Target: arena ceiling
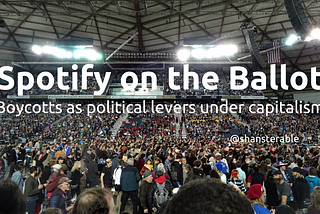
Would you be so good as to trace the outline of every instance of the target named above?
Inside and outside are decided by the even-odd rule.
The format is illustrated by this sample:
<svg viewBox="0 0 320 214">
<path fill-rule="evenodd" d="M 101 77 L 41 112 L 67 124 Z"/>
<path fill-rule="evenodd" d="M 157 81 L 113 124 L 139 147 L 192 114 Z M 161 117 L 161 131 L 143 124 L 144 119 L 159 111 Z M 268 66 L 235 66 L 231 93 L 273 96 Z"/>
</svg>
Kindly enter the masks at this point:
<svg viewBox="0 0 320 214">
<path fill-rule="evenodd" d="M 260 45 L 260 50 L 264 50 L 267 43 L 277 41 L 284 42 L 294 31 L 286 11 L 283 0 L 226 0 L 179 0 L 130 0 L 126 1 L 106 0 L 95 1 L 91 0 L 0 0 L 0 17 L 5 21 L 5 26 L 0 27 L 0 65 L 9 65 L 13 62 L 37 62 L 56 61 L 55 57 L 39 56 L 31 52 L 31 46 L 36 45 L 53 45 L 56 39 L 93 38 L 95 48 L 104 54 L 111 53 L 137 31 L 138 33 L 131 44 L 127 44 L 117 53 L 176 53 L 183 45 L 183 39 L 187 37 L 204 37 L 213 41 L 217 44 L 236 44 L 239 48 L 239 53 L 228 59 L 220 59 L 216 61 L 235 61 L 239 58 L 249 54 L 244 35 L 245 29 L 240 30 L 239 26 L 248 18 L 253 18 L 247 29 L 257 26 L 256 42 Z M 320 58 L 317 39 L 309 42 L 300 42 L 288 47 L 281 47 L 281 60 L 294 70 L 306 70 L 320 62 Z M 311 23 L 315 26 L 320 22 L 319 11 L 320 4 L 317 0 L 304 2 L 306 13 Z M 27 65 L 26 69 L 31 70 L 37 67 Z M 244 61 L 251 61 L 250 56 Z"/>
</svg>

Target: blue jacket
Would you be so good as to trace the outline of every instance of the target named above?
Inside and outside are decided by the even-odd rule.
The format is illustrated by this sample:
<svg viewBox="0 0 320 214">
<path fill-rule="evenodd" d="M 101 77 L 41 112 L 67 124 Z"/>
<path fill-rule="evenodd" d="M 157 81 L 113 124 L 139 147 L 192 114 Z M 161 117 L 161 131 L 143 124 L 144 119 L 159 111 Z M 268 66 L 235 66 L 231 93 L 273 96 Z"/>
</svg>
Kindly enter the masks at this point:
<svg viewBox="0 0 320 214">
<path fill-rule="evenodd" d="M 57 208 L 61 209 L 61 210 L 63 214 L 67 214 L 66 205 L 67 207 L 66 202 L 69 198 L 70 200 L 70 196 L 67 192 L 66 194 L 66 198 L 64 199 L 61 195 L 65 193 L 60 189 L 59 189 L 51 196 L 50 201 L 49 207 Z"/>
<path fill-rule="evenodd" d="M 320 178 L 316 176 L 311 176 L 313 177 L 307 176 L 306 179 L 308 182 L 310 189 L 310 194 L 311 194 L 314 188 L 314 187 L 319 186 L 320 186 Z"/>
<path fill-rule="evenodd" d="M 120 179 L 120 183 L 122 191 L 135 191 L 139 189 L 139 185 L 138 183 L 141 178 L 137 168 L 131 165 L 129 165 L 122 169 L 122 171 Z"/>
</svg>

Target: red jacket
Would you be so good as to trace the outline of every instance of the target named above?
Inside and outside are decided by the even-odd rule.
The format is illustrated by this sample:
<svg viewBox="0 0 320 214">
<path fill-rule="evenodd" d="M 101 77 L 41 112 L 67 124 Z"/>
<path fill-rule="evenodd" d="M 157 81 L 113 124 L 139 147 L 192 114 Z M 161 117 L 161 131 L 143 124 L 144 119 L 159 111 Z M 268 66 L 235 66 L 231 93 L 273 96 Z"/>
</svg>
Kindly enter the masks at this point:
<svg viewBox="0 0 320 214">
<path fill-rule="evenodd" d="M 54 192 L 58 190 L 58 184 L 61 178 L 66 177 L 68 176 L 64 174 L 59 174 L 56 179 L 47 185 L 46 189 L 48 193 L 48 197 L 52 197 L 51 196 Z"/>
</svg>

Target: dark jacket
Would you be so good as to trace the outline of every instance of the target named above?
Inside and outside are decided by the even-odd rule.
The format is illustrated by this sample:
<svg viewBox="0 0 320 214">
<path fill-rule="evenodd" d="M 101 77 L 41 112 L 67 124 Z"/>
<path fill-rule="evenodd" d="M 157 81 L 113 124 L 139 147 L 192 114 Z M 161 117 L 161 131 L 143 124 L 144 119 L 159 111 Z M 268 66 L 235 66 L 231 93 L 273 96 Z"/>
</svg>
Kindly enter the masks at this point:
<svg viewBox="0 0 320 214">
<path fill-rule="evenodd" d="M 312 206 L 308 208 L 308 212 L 306 213 L 311 214 L 320 214 L 320 212 L 317 211 L 314 207 L 315 206 Z"/>
<path fill-rule="evenodd" d="M 67 214 L 66 205 L 67 207 L 67 201 L 71 198 L 68 192 L 64 192 L 60 189 L 57 191 L 51 196 L 50 201 L 49 207 L 58 208 L 62 211 L 63 214 Z"/>
<path fill-rule="evenodd" d="M 198 168 L 194 168 L 192 169 L 194 174 L 196 177 L 197 178 L 206 178 L 206 175 L 202 169 Z M 188 176 L 189 178 L 189 175 Z"/>
<path fill-rule="evenodd" d="M 80 184 L 80 180 L 83 175 L 80 171 L 81 170 L 74 170 L 76 171 L 72 172 L 71 179 L 72 180 L 71 185 L 78 185 Z"/>
<path fill-rule="evenodd" d="M 149 192 L 148 197 L 148 206 L 152 208 L 155 207 L 157 208 L 156 214 L 162 214 L 165 208 L 167 203 L 172 196 L 172 193 L 173 187 L 170 181 L 166 181 L 167 180 L 163 177 L 165 176 L 158 177 L 160 178 L 155 179 L 155 181 L 152 185 Z M 160 205 L 160 207 L 157 207 L 156 202 L 154 199 L 154 195 L 156 191 L 158 188 L 157 183 L 162 184 L 164 183 L 165 182 L 165 189 L 168 191 L 169 195 L 168 201 Z"/>
<path fill-rule="evenodd" d="M 189 175 L 188 173 L 184 183 L 185 184 L 193 180 L 197 179 L 196 175 L 192 172 L 189 173 Z"/>
<path fill-rule="evenodd" d="M 140 172 L 143 167 L 145 163 L 144 159 L 140 158 L 136 163 L 135 165 L 139 172 Z"/>
<path fill-rule="evenodd" d="M 268 177 L 265 182 L 266 196 L 266 204 L 270 206 L 276 206 L 280 205 L 281 201 L 278 198 L 277 188 L 276 184 L 273 179 L 274 178 Z"/>
<path fill-rule="evenodd" d="M 42 184 L 45 183 L 46 183 L 49 178 L 51 174 L 51 168 L 49 166 L 45 166 L 42 172 L 42 175 L 41 180 L 40 178 Z"/>
<path fill-rule="evenodd" d="M 133 165 L 129 165 L 122 169 L 120 180 L 121 189 L 124 191 L 135 191 L 139 189 L 139 185 L 138 183 L 141 178 L 139 173 L 136 167 L 132 166 Z"/>
<path fill-rule="evenodd" d="M 310 198 L 310 189 L 307 180 L 304 178 L 297 178 L 293 184 L 292 189 L 292 193 L 296 203 L 298 209 L 303 209 L 304 207 L 304 203 L 305 199 Z"/>
<path fill-rule="evenodd" d="M 25 187 L 24 194 L 27 201 L 37 200 L 39 198 L 39 194 L 40 190 L 38 188 L 38 184 L 39 186 L 37 179 L 31 176 L 30 176 L 26 179 L 25 183 Z"/>
<path fill-rule="evenodd" d="M 91 161 L 87 164 L 88 174 L 87 172 L 88 179 L 97 179 L 98 173 L 98 165 L 95 161 Z"/>
<path fill-rule="evenodd" d="M 183 184 L 183 172 L 182 165 L 177 161 L 173 161 L 172 165 L 171 166 L 171 171 L 172 181 L 177 181 L 181 184 Z"/>
<path fill-rule="evenodd" d="M 8 150 L 9 157 L 8 158 L 8 162 L 10 163 L 18 161 L 17 160 L 16 153 L 13 147 L 9 147 Z"/>
<path fill-rule="evenodd" d="M 140 201 L 141 205 L 144 208 L 142 209 L 147 209 L 151 210 L 152 208 L 153 207 L 148 207 L 148 200 L 147 202 L 149 191 L 150 193 L 150 189 L 152 185 L 152 183 L 148 183 L 147 181 L 143 180 L 140 185 L 139 196 Z"/>
</svg>

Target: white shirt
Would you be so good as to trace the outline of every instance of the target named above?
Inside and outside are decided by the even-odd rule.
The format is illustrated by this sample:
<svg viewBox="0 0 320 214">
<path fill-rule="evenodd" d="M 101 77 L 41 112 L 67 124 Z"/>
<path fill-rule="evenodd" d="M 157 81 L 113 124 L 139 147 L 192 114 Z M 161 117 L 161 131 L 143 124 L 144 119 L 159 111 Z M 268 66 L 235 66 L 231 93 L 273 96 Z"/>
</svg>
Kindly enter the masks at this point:
<svg viewBox="0 0 320 214">
<path fill-rule="evenodd" d="M 115 185 L 120 185 L 120 180 L 122 171 L 122 167 L 118 166 L 115 170 L 113 174 L 113 178 L 115 182 Z"/>
</svg>

